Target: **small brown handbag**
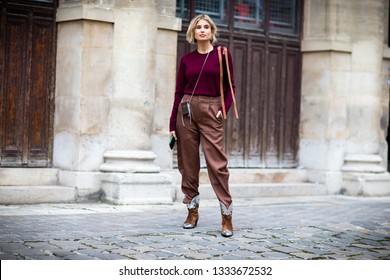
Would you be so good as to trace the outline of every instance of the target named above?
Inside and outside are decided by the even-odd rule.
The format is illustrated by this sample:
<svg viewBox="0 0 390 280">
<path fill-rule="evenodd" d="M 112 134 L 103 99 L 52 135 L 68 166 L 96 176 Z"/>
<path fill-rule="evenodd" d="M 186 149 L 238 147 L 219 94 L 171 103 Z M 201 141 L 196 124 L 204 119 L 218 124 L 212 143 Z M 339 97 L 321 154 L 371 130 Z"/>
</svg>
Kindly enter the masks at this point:
<svg viewBox="0 0 390 280">
<path fill-rule="evenodd" d="M 219 68 L 220 66 L 220 92 L 222 107 L 223 118 L 227 120 L 224 98 L 223 77 L 223 67 L 222 54 L 225 58 L 226 67 L 227 69 L 228 79 L 232 95 L 233 102 L 234 106 L 235 116 L 237 119 L 239 118 L 236 103 L 235 95 L 234 90 L 232 84 L 230 70 L 228 58 L 228 52 L 226 47 L 223 47 L 223 52 L 221 51 L 222 47 L 218 45 Z"/>
</svg>

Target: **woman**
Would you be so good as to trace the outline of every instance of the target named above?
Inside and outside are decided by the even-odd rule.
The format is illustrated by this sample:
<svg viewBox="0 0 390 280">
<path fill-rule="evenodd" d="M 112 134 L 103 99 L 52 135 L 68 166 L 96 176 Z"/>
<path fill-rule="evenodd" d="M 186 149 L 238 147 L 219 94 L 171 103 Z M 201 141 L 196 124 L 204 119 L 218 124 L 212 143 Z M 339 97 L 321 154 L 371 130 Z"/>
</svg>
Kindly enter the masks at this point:
<svg viewBox="0 0 390 280">
<path fill-rule="evenodd" d="M 175 96 L 170 121 L 170 133 L 177 141 L 178 168 L 182 176 L 182 190 L 185 196 L 183 203 L 187 204 L 188 214 L 183 226 L 184 230 L 196 227 L 199 217 L 198 211 L 199 203 L 199 173 L 200 169 L 199 146 L 202 145 L 206 161 L 210 181 L 220 203 L 222 218 L 222 236 L 229 237 L 233 236 L 232 213 L 233 206 L 229 188 L 229 172 L 227 166 L 228 161 L 223 149 L 224 128 L 223 123 L 223 113 L 220 92 L 220 68 L 218 50 L 213 45 L 216 41 L 217 27 L 208 15 L 199 15 L 192 20 L 187 31 L 187 42 L 197 44 L 197 49 L 183 56 L 180 63 L 177 76 Z M 224 108 L 227 112 L 232 105 L 234 85 L 232 72 L 230 72 L 233 87 L 229 87 L 226 69 L 232 69 L 232 62 L 231 55 L 227 52 L 229 68 L 225 66 L 224 93 Z"/>
</svg>

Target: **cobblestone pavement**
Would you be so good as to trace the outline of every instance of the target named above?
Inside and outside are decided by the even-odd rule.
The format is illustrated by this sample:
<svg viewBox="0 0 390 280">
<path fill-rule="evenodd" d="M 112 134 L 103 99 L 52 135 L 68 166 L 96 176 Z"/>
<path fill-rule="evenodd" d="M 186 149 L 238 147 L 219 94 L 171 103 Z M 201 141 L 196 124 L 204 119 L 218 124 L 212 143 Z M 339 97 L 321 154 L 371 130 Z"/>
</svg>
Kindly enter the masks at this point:
<svg viewBox="0 0 390 280">
<path fill-rule="evenodd" d="M 225 238 L 220 235 L 220 212 L 217 200 L 201 201 L 200 208 L 200 219 L 197 227 L 191 231 L 180 228 L 186 216 L 185 206 L 181 203 L 157 206 L 118 206 L 98 203 L 84 204 L 73 204 L 0 206 L 0 260 L 21 259 L 35 260 L 67 259 L 78 260 L 109 259 L 122 260 L 128 259 L 147 260 L 175 260 L 194 259 L 213 260 L 220 259 L 243 260 L 255 260 L 336 259 L 373 260 L 390 259 L 390 197 L 378 197 L 374 198 L 335 196 L 311 197 L 267 198 L 247 201 L 235 199 L 233 220 L 235 229 L 233 238 Z"/>
</svg>

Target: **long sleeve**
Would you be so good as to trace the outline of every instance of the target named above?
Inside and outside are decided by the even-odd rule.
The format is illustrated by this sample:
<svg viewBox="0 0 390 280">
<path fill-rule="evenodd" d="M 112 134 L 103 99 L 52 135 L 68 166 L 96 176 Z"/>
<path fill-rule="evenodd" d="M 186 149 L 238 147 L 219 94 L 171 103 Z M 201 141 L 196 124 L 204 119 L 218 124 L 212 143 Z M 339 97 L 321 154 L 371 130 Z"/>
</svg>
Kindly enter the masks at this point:
<svg viewBox="0 0 390 280">
<path fill-rule="evenodd" d="M 169 127 L 170 131 L 175 131 L 176 129 L 176 125 L 178 109 L 180 103 L 185 93 L 184 92 L 185 87 L 186 83 L 185 72 L 185 64 L 183 63 L 183 59 L 181 59 L 177 75 L 175 92 L 171 115 L 170 118 L 170 122 Z"/>
</svg>

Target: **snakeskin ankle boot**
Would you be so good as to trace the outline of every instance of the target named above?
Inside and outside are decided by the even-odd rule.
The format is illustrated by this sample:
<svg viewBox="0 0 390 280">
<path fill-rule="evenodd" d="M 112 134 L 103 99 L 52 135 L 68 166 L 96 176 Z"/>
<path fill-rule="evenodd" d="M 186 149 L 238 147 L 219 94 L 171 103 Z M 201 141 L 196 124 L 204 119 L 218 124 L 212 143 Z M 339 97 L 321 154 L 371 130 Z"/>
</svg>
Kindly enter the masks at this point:
<svg viewBox="0 0 390 280">
<path fill-rule="evenodd" d="M 230 204 L 229 208 L 225 208 L 227 207 L 222 203 L 220 202 L 221 211 L 222 219 L 222 226 L 221 235 L 224 237 L 229 237 L 233 236 L 233 230 L 232 217 L 233 203 Z"/>
<path fill-rule="evenodd" d="M 187 204 L 188 214 L 183 226 L 184 229 L 191 229 L 196 227 L 199 217 L 198 209 L 199 207 L 199 195 L 195 197 L 192 200 L 190 204 Z"/>
</svg>

